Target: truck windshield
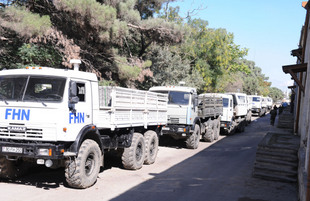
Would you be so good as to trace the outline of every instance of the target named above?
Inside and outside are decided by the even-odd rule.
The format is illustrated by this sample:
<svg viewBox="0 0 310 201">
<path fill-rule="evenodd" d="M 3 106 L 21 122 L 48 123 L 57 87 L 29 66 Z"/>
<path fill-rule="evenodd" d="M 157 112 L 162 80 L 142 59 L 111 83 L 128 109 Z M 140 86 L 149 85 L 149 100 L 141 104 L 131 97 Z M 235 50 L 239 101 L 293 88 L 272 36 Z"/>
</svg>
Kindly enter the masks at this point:
<svg viewBox="0 0 310 201">
<path fill-rule="evenodd" d="M 154 92 L 168 94 L 168 104 L 186 105 L 190 104 L 189 103 L 190 93 L 188 92 L 171 91 L 152 91 Z"/>
<path fill-rule="evenodd" d="M 255 102 L 260 102 L 260 97 L 253 97 L 253 99 L 251 99 Z"/>
<path fill-rule="evenodd" d="M 58 102 L 62 101 L 66 80 L 65 78 L 55 77 L 32 76 L 24 75 L 20 75 L 16 76 L 0 76 L 0 97 L 2 100 L 31 101 L 41 101 L 54 102 Z"/>
<path fill-rule="evenodd" d="M 227 98 L 223 98 L 223 107 L 227 108 L 229 105 L 229 99 Z"/>
<path fill-rule="evenodd" d="M 238 101 L 239 99 L 238 103 L 246 103 L 246 97 L 244 96 L 238 96 Z"/>
<path fill-rule="evenodd" d="M 189 103 L 190 93 L 188 92 L 169 91 L 168 98 L 168 104 L 186 105 L 190 104 Z"/>
</svg>

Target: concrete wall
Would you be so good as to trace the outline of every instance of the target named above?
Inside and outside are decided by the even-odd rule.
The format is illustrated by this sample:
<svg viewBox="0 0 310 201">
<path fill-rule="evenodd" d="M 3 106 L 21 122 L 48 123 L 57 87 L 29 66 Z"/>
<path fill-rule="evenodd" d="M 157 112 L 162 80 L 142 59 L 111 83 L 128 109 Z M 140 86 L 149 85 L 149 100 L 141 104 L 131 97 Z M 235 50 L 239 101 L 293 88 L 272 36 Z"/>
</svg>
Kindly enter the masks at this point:
<svg viewBox="0 0 310 201">
<path fill-rule="evenodd" d="M 310 31 L 308 30 L 306 45 L 305 58 L 304 62 L 308 64 L 307 69 L 307 73 L 303 73 L 303 84 L 305 87 L 305 93 L 301 93 L 301 103 L 299 119 L 299 126 L 298 133 L 296 134 L 300 135 L 301 139 L 299 154 L 299 197 L 301 201 L 306 200 L 307 173 L 307 169 L 308 161 L 310 153 L 310 134 L 309 125 L 310 103 Z M 310 27 L 310 25 L 307 26 Z"/>
</svg>

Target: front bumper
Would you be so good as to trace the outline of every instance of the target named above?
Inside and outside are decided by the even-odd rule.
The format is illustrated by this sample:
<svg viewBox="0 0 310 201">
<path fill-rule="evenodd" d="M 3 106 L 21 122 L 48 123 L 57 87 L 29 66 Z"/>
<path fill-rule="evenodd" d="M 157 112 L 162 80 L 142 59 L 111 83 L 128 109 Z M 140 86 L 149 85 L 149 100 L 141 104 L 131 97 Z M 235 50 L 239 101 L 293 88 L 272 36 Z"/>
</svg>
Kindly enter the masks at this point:
<svg viewBox="0 0 310 201">
<path fill-rule="evenodd" d="M 0 155 L 2 156 L 15 157 L 21 157 L 39 159 L 64 159 L 65 144 L 58 144 L 39 142 L 16 142 L 0 141 Z"/>
<path fill-rule="evenodd" d="M 232 122 L 226 121 L 221 121 L 220 128 L 224 130 L 229 130 L 232 124 L 230 123 Z"/>
<path fill-rule="evenodd" d="M 261 109 L 259 108 L 252 108 L 252 113 L 260 113 L 261 111 Z"/>
<path fill-rule="evenodd" d="M 192 132 L 193 134 L 193 130 L 191 130 L 191 126 L 189 125 L 168 125 L 163 127 L 162 128 L 162 134 L 165 135 L 169 135 L 176 139 L 179 139 L 186 138 L 191 135 Z"/>
</svg>

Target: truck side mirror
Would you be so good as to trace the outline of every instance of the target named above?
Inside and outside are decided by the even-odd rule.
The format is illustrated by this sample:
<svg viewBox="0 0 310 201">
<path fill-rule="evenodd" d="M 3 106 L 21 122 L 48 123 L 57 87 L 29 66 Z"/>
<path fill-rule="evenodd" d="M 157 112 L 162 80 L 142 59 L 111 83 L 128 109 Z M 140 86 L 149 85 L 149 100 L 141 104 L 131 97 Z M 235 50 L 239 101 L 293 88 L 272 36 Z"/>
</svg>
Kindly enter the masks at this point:
<svg viewBox="0 0 310 201">
<path fill-rule="evenodd" d="M 79 99 L 77 95 L 77 86 L 76 82 L 72 81 L 70 82 L 69 93 L 69 103 L 71 104 L 75 104 L 79 102 Z"/>
<path fill-rule="evenodd" d="M 195 102 L 195 106 L 198 106 L 198 97 L 196 95 L 194 102 Z"/>
</svg>

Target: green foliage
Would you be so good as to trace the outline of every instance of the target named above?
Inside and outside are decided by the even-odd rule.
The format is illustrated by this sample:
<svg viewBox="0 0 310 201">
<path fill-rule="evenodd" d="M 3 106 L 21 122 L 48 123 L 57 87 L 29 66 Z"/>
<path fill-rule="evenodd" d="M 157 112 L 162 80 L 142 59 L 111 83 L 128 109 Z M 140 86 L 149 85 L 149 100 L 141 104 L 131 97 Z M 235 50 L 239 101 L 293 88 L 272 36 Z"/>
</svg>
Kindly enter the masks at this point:
<svg viewBox="0 0 310 201">
<path fill-rule="evenodd" d="M 39 14 L 35 14 L 31 12 L 24 7 L 19 7 L 11 6 L 7 8 L 6 8 L 2 14 L 2 20 L 0 20 L 0 25 L 9 29 L 13 30 L 23 37 L 30 37 L 36 35 L 43 35 L 47 30 L 51 28 L 51 24 L 50 17 L 45 15 L 41 16 Z"/>
<path fill-rule="evenodd" d="M 202 74 L 205 83 L 204 87 L 199 90 L 203 90 L 201 91 L 216 92 L 223 91 L 224 84 L 219 82 L 224 75 L 240 71 L 247 73 L 249 73 L 248 67 L 239 63 L 239 60 L 243 58 L 247 53 L 247 49 L 241 49 L 239 45 L 234 44 L 233 39 L 233 34 L 229 33 L 224 29 L 213 29 L 207 28 L 208 22 L 200 19 L 188 20 L 188 25 L 191 29 L 190 33 L 186 38 L 184 43 L 180 47 L 176 47 L 176 51 L 180 51 L 184 58 L 190 60 L 193 67 Z"/>
<path fill-rule="evenodd" d="M 25 43 L 18 49 L 18 53 L 17 54 L 20 58 L 21 60 L 21 64 L 25 66 L 28 65 L 53 66 L 57 66 L 61 64 L 61 56 L 57 51 L 50 47 L 41 47 L 37 45 L 33 44 L 29 44 Z"/>
<path fill-rule="evenodd" d="M 275 87 L 271 87 L 269 90 L 269 92 L 268 96 L 272 98 L 274 102 L 279 101 L 277 100 L 282 100 L 284 97 L 284 93 L 279 89 Z"/>
<path fill-rule="evenodd" d="M 115 86 L 115 84 L 116 86 L 115 81 L 102 79 L 103 80 L 99 81 L 99 86 Z"/>
<path fill-rule="evenodd" d="M 241 64 L 248 66 L 250 70 L 250 73 L 246 74 L 243 74 L 242 78 L 244 83 L 243 87 L 243 91 L 248 94 L 252 94 L 252 95 L 256 94 L 266 96 L 269 94 L 269 90 L 271 83 L 267 81 L 268 79 L 262 72 L 261 68 L 255 66 L 255 64 L 253 61 L 243 60 L 239 62 L 243 63 Z"/>
<path fill-rule="evenodd" d="M 137 66 L 133 65 L 130 65 L 126 60 L 126 58 L 122 58 L 120 57 L 116 60 L 118 60 L 118 62 L 119 78 L 122 80 L 131 80 L 137 78 L 141 71 L 141 68 Z"/>
<path fill-rule="evenodd" d="M 151 60 L 152 64 L 151 69 L 154 74 L 154 81 L 153 85 L 178 85 L 180 81 L 185 81 L 187 86 L 199 87 L 204 84 L 201 76 L 196 70 L 192 70 L 190 66 L 189 61 L 183 60 L 181 56 L 171 52 L 168 47 L 164 48 L 157 46 L 153 46 L 147 58 Z"/>
</svg>

